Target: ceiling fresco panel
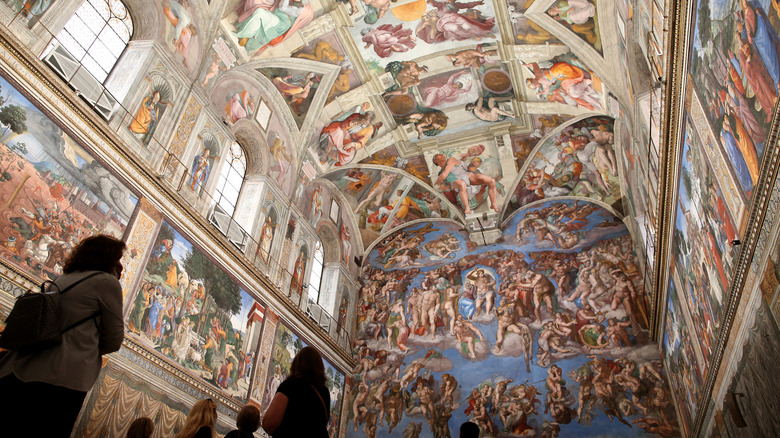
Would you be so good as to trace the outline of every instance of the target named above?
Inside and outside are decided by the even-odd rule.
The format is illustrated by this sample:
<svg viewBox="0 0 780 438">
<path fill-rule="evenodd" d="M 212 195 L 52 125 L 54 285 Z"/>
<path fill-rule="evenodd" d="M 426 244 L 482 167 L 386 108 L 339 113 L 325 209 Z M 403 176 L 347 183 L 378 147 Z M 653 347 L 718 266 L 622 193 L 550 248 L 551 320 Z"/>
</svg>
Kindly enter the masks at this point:
<svg viewBox="0 0 780 438">
<path fill-rule="evenodd" d="M 447 198 L 452 203 L 462 209 L 464 213 L 480 212 L 491 210 L 499 212 L 506 192 L 504 185 L 504 174 L 495 142 L 487 142 L 482 144 L 446 150 L 433 155 L 432 159 L 434 171 L 431 175 L 431 185 Z M 507 180 L 511 181 L 515 175 L 507 175 Z"/>
<path fill-rule="evenodd" d="M 370 101 L 365 101 L 358 105 L 347 109 L 334 117 L 321 128 L 318 136 L 314 136 L 309 147 L 310 154 L 316 158 L 321 167 L 328 168 L 343 166 L 351 163 L 359 155 L 365 156 L 365 149 L 372 140 L 383 133 L 383 122 L 379 121 Z"/>
<path fill-rule="evenodd" d="M 363 164 L 370 164 L 381 165 L 403 170 L 419 180 L 427 183 L 429 180 L 429 171 L 428 166 L 423 156 L 413 156 L 405 158 L 401 158 L 399 153 L 394 144 L 387 147 L 360 161 Z"/>
<path fill-rule="evenodd" d="M 551 34 L 545 29 L 525 15 L 529 8 L 534 4 L 534 0 L 509 0 L 507 7 L 512 28 L 516 39 L 515 43 L 519 44 L 536 45 L 544 45 L 548 44 L 565 45 L 558 38 Z"/>
<path fill-rule="evenodd" d="M 620 201 L 621 195 L 617 172 L 617 165 L 614 148 L 614 119 L 607 117 L 589 117 L 571 123 L 556 132 L 535 149 L 526 165 L 526 169 L 515 191 L 507 211 L 514 211 L 519 207 L 538 200 L 552 197 L 577 195 L 592 198 L 613 205 Z"/>
<path fill-rule="evenodd" d="M 203 39 L 200 33 L 204 30 L 198 21 L 198 15 L 195 8 L 186 0 L 173 0 L 163 7 L 162 11 L 166 25 L 164 30 L 165 36 L 161 39 L 167 43 L 173 54 L 174 58 L 178 59 L 190 73 L 194 73 L 199 66 L 200 60 L 200 55 L 203 50 Z"/>
<path fill-rule="evenodd" d="M 536 99 L 540 101 L 549 101 L 586 109 L 591 111 L 605 109 L 602 103 L 605 92 L 602 83 L 580 59 L 570 51 L 548 59 L 528 61 L 523 64 L 526 71 L 526 87 L 533 92 L 529 99 Z"/>
<path fill-rule="evenodd" d="M 319 84 L 323 79 L 323 75 L 319 73 L 296 69 L 277 67 L 267 67 L 258 69 L 258 71 L 269 79 L 285 100 L 299 129 L 301 128 L 316 94 L 323 92 L 319 88 Z"/>
<path fill-rule="evenodd" d="M 234 9 L 227 10 L 222 22 L 223 26 L 230 30 L 230 37 L 233 44 L 239 47 L 243 57 L 249 58 L 260 57 L 270 49 L 280 45 L 295 35 L 297 31 L 312 22 L 314 18 L 322 15 L 322 8 L 319 2 L 305 0 L 301 1 L 295 0 L 285 2 L 281 7 L 273 8 L 261 1 L 253 0 L 242 0 L 234 5 Z"/>
<path fill-rule="evenodd" d="M 603 55 L 602 43 L 599 28 L 597 9 L 597 5 L 595 0 L 560 0 L 553 3 L 546 12 L 551 17 L 564 26 L 575 33 L 598 52 Z"/>
<path fill-rule="evenodd" d="M 324 36 L 311 42 L 293 53 L 291 57 L 306 59 L 340 66 L 341 68 L 336 81 L 330 90 L 326 100 L 326 105 L 331 102 L 337 97 L 361 85 L 361 84 L 351 60 L 346 54 L 342 44 L 334 31 Z"/>
</svg>

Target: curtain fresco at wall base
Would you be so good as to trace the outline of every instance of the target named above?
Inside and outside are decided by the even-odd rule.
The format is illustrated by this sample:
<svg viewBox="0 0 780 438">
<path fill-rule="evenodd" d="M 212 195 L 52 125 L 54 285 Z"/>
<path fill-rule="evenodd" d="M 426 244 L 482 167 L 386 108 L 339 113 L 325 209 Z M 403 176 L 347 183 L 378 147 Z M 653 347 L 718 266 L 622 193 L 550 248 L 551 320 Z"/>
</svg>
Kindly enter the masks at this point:
<svg viewBox="0 0 780 438">
<path fill-rule="evenodd" d="M 25 273 L 41 279 L 51 279 L 61 274 L 65 255 L 83 238 L 99 233 L 122 237 L 138 201 L 138 197 L 40 110 L 6 80 L 0 77 L 0 257 Z"/>
<path fill-rule="evenodd" d="M 353 372 L 354 388 L 346 404 L 347 437 L 456 436 L 459 425 L 468 420 L 478 424 L 484 437 L 567 436 L 671 437 L 680 435 L 659 350 L 649 339 L 647 309 L 640 268 L 631 249 L 631 238 L 624 223 L 602 205 L 581 198 L 537 201 L 525 207 L 507 222 L 498 243 L 481 247 L 468 239 L 459 226 L 443 222 L 408 226 L 386 237 L 369 254 L 358 299 L 355 351 L 360 361 Z M 452 251 L 446 258 L 439 257 L 437 248 L 444 245 Z M 403 269 L 391 261 L 396 259 L 404 259 Z M 414 248 L 405 247 L 408 241 L 420 241 Z"/>
<path fill-rule="evenodd" d="M 252 315 L 263 314 L 264 306 L 256 302 L 237 282 L 166 222 L 163 220 L 126 319 L 126 331 L 142 344 L 174 363 L 186 372 L 195 376 L 241 402 L 246 401 L 257 349 L 262 318 Z"/>
<path fill-rule="evenodd" d="M 153 387 L 147 380 L 138 378 L 123 370 L 110 365 L 105 366 L 83 407 L 72 436 L 99 438 L 120 437 L 125 436 L 130 425 L 136 418 L 145 417 L 151 418 L 155 425 L 154 438 L 173 437 L 182 427 L 192 405 L 175 400 L 162 389 Z M 216 429 L 221 436 L 231 430 L 223 425 L 217 424 Z"/>
</svg>

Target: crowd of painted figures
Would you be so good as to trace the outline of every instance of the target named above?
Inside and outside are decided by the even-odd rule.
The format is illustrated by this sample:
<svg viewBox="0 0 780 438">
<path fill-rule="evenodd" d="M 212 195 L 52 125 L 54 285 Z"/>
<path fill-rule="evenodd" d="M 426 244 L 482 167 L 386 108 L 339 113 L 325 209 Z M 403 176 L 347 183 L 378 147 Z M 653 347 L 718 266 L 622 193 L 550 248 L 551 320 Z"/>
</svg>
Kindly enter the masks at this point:
<svg viewBox="0 0 780 438">
<path fill-rule="evenodd" d="M 469 420 L 478 424 L 485 435 L 558 436 L 561 426 L 575 421 L 589 426 L 599 407 L 608 418 L 664 436 L 676 436 L 668 389 L 659 360 L 648 360 L 629 353 L 647 340 L 647 320 L 640 272 L 630 248 L 630 237 L 625 235 L 596 242 L 579 252 L 538 251 L 527 254 L 506 249 L 467 255 L 459 260 L 424 271 L 420 267 L 390 271 L 370 267 L 364 272 L 357 319 L 358 329 L 355 351 L 360 360 L 354 371 L 355 388 L 350 407 L 350 428 L 357 432 L 360 426 L 366 437 L 375 437 L 383 426 L 389 435 L 405 415 L 426 422 L 435 437 L 450 437 L 449 421 L 455 411 L 461 408 Z M 532 384 L 494 374 L 486 362 L 484 380 L 472 389 L 461 388 L 453 361 L 481 361 L 490 357 L 524 357 L 527 376 L 543 376 L 545 391 Z M 411 421 L 402 436 L 418 436 L 424 423 Z M 394 250 L 391 245 L 379 246 L 379 258 Z M 565 374 L 575 382 L 567 388 Z M 495 340 L 484 334 L 496 332 Z M 461 354 L 452 356 L 450 348 Z"/>
</svg>

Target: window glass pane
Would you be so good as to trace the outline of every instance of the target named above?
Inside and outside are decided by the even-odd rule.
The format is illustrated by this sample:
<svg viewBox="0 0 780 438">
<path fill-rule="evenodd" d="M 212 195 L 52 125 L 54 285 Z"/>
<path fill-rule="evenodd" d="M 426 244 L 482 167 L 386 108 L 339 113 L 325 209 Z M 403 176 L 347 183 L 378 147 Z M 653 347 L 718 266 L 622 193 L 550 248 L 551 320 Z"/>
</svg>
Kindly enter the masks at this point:
<svg viewBox="0 0 780 438">
<path fill-rule="evenodd" d="M 82 62 L 83 67 L 99 81 L 103 82 L 125 48 L 132 33 L 132 20 L 121 0 L 88 0 L 83 2 L 76 12 L 65 25 L 55 39 L 73 55 Z M 112 26 L 106 26 L 110 20 Z"/>
<path fill-rule="evenodd" d="M 228 175 L 228 179 L 229 183 L 235 187 L 239 187 L 242 185 L 243 181 L 243 175 L 238 173 L 234 168 L 233 171 Z"/>
<path fill-rule="evenodd" d="M 318 242 L 314 252 L 312 263 L 312 268 L 309 280 L 309 296 L 313 301 L 318 302 L 321 296 L 320 291 L 323 269 L 323 252 L 321 244 Z"/>
<path fill-rule="evenodd" d="M 106 0 L 89 0 L 88 2 L 93 8 L 98 15 L 104 22 L 107 21 L 110 16 L 110 10 Z M 87 2 L 79 9 L 83 9 Z"/>
<path fill-rule="evenodd" d="M 121 19 L 124 19 L 128 17 L 127 10 L 125 6 L 122 1 L 118 0 L 109 0 L 110 8 L 113 15 Z"/>
<path fill-rule="evenodd" d="M 102 83 L 106 78 L 107 74 L 97 62 L 88 54 L 82 59 L 82 64 L 93 77 Z"/>
<path fill-rule="evenodd" d="M 230 172 L 226 178 L 224 187 L 227 191 L 229 187 L 232 191 L 236 191 L 236 192 L 240 191 L 241 184 L 242 180 L 238 178 L 238 182 L 236 185 L 236 179 L 235 174 L 234 172 Z"/>
<path fill-rule="evenodd" d="M 219 203 L 220 207 L 224 210 L 227 215 L 232 216 L 232 215 L 234 211 L 234 207 L 231 203 L 225 202 L 224 197 Z"/>
<path fill-rule="evenodd" d="M 71 34 L 65 30 L 64 30 L 58 34 L 57 39 L 62 46 L 66 48 L 71 55 L 80 60 L 86 53 L 86 52 L 77 41 L 73 38 Z"/>
<path fill-rule="evenodd" d="M 220 172 L 220 177 L 217 186 L 217 192 L 214 196 L 219 198 L 218 202 L 227 212 L 228 208 L 223 207 L 230 204 L 230 215 L 234 210 L 237 203 L 240 191 L 244 181 L 245 167 L 243 163 L 243 150 L 238 143 L 233 143 L 226 158 L 227 162 L 223 166 Z"/>
<path fill-rule="evenodd" d="M 130 39 L 131 30 L 126 23 L 116 18 L 112 18 L 109 22 L 109 25 L 122 41 L 126 44 Z"/>
<path fill-rule="evenodd" d="M 112 68 L 116 61 L 116 58 L 98 38 L 93 44 L 89 51 L 89 55 L 99 63 L 103 71 L 108 71 Z"/>
<path fill-rule="evenodd" d="M 67 23 L 66 28 L 73 37 L 84 49 L 88 50 L 95 38 L 95 33 L 77 16 L 75 16 Z"/>
<path fill-rule="evenodd" d="M 227 184 L 224 189 L 222 195 L 227 198 L 232 204 L 235 204 L 235 200 L 237 200 L 238 194 L 238 190 L 231 185 Z"/>
<path fill-rule="evenodd" d="M 98 34 L 105 25 L 108 16 L 102 17 L 93 7 L 89 7 L 86 4 L 80 8 L 77 14 L 86 24 L 94 34 Z"/>
<path fill-rule="evenodd" d="M 119 57 L 126 46 L 126 43 L 116 34 L 112 28 L 106 26 L 101 32 L 98 37 L 106 47 L 110 50 L 113 55 L 114 60 Z"/>
<path fill-rule="evenodd" d="M 123 20 L 127 28 L 129 34 L 128 35 L 127 41 L 131 40 L 130 39 L 131 34 L 132 35 L 134 30 L 134 26 L 132 21 L 129 15 L 127 16 L 129 17 Z"/>
<path fill-rule="evenodd" d="M 221 170 L 220 174 L 221 178 L 227 178 L 227 176 L 232 169 L 230 165 L 228 164 L 222 167 Z"/>
</svg>

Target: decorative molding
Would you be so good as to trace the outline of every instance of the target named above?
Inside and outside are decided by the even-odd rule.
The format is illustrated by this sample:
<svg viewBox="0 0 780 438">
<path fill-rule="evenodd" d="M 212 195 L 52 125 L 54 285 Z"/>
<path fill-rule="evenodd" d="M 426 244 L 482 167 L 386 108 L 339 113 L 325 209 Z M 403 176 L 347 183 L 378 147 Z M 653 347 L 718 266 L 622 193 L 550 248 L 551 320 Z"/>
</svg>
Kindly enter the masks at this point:
<svg viewBox="0 0 780 438">
<path fill-rule="evenodd" d="M 662 120 L 662 137 L 659 144 L 670 146 L 662 149 L 659 159 L 659 164 L 656 237 L 653 285 L 655 302 L 650 308 L 663 309 L 668 295 L 666 290 L 669 267 L 669 259 L 671 232 L 674 222 L 673 214 L 676 201 L 676 189 L 680 136 L 683 124 L 683 106 L 685 71 L 687 64 L 687 43 L 691 29 L 685 24 L 690 22 L 689 0 L 680 0 L 669 5 L 667 19 L 669 34 L 667 49 L 670 65 L 666 74 L 666 96 L 663 107 Z M 662 314 L 656 311 L 651 316 L 650 332 L 652 339 L 658 341 L 663 330 Z"/>
</svg>

